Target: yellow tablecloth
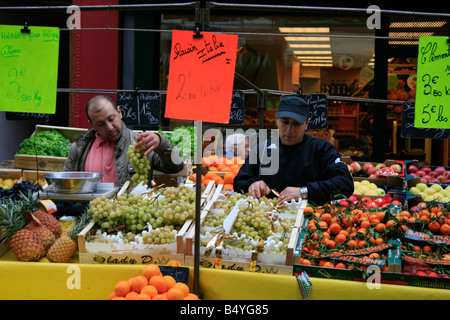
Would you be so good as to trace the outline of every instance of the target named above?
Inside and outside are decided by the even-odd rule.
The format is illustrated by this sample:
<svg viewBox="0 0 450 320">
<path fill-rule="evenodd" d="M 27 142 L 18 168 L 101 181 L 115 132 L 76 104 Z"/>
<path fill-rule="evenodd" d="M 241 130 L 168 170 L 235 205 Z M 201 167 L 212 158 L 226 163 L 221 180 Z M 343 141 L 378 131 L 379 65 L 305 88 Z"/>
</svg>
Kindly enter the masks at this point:
<svg viewBox="0 0 450 320">
<path fill-rule="evenodd" d="M 9 299 L 78 300 L 103 300 L 107 298 L 117 281 L 127 279 L 141 273 L 144 265 L 113 265 L 79 264 L 76 256 L 68 263 L 62 264 L 49 262 L 45 259 L 39 262 L 18 262 L 11 250 L 0 258 L 0 299 L 5 300 Z M 302 299 L 296 278 L 292 276 L 254 273 L 241 271 L 220 270 L 200 268 L 199 275 L 199 291 L 205 300 L 298 300 Z M 334 300 L 362 299 L 367 300 L 391 300 L 412 299 L 423 300 L 450 299 L 450 290 L 385 284 L 381 284 L 381 289 L 369 289 L 365 282 L 311 278 L 312 288 L 309 299 Z M 189 285 L 193 289 L 193 268 L 190 268 Z"/>
</svg>

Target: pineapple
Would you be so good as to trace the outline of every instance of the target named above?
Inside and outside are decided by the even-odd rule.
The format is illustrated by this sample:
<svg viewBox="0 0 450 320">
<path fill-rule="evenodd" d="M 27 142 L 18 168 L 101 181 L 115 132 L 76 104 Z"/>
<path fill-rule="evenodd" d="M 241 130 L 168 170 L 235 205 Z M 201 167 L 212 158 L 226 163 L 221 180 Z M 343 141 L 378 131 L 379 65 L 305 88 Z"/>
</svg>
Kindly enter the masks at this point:
<svg viewBox="0 0 450 320">
<path fill-rule="evenodd" d="M 64 232 L 54 243 L 49 249 L 47 253 L 47 257 L 49 261 L 53 262 L 64 263 L 69 261 L 75 253 L 78 247 L 77 241 L 78 235 L 86 226 L 90 222 L 91 218 L 90 214 L 85 211 L 77 221 L 71 230 Z"/>
<path fill-rule="evenodd" d="M 21 208 L 17 206 L 12 201 L 8 202 L 5 202 L 0 205 L 0 227 L 5 228 L 6 234 L 10 241 L 10 247 L 19 261 L 38 261 L 45 254 L 43 245 L 35 233 L 30 230 L 24 228 L 26 223 L 26 219 L 22 212 Z"/>
<path fill-rule="evenodd" d="M 37 223 L 38 222 L 32 221 L 26 225 L 25 229 L 29 230 L 35 233 L 42 243 L 45 251 L 53 244 L 56 239 L 56 237 L 53 232 L 50 231 L 45 225 Z"/>
<path fill-rule="evenodd" d="M 55 236 L 55 237 L 59 237 L 62 233 L 62 228 L 60 222 L 54 216 L 43 209 L 40 208 L 40 204 L 38 198 L 38 193 L 34 192 L 29 192 L 27 196 L 20 192 L 20 197 L 24 204 L 24 211 L 31 215 L 30 220 L 36 219 L 49 229 Z"/>
</svg>

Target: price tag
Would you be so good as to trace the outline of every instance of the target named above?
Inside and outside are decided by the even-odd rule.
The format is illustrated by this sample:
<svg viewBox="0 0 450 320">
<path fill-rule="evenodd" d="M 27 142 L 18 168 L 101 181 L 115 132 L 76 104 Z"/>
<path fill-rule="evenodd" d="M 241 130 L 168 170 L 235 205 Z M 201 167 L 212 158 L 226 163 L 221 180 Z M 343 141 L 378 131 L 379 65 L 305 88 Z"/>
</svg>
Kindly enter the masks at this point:
<svg viewBox="0 0 450 320">
<path fill-rule="evenodd" d="M 414 124 L 416 128 L 438 128 L 450 129 L 450 43 L 447 43 L 448 37 L 425 36 L 419 38 L 419 50 L 417 70 L 417 80 L 415 110 L 415 122 Z"/>
<path fill-rule="evenodd" d="M 237 41 L 238 37 L 234 35 L 202 32 L 202 38 L 193 38 L 194 32 L 176 30 L 172 31 L 172 43 L 165 114 L 166 118 L 222 123 L 228 123 L 230 119 L 230 107 L 232 103 L 232 93 L 236 59 Z"/>
<path fill-rule="evenodd" d="M 51 27 L 29 27 L 30 33 L 25 33 L 21 32 L 22 26 L 0 25 L 0 110 L 4 111 L 54 114 L 56 109 L 57 82 L 59 47 L 60 32 L 59 28 Z"/>
</svg>

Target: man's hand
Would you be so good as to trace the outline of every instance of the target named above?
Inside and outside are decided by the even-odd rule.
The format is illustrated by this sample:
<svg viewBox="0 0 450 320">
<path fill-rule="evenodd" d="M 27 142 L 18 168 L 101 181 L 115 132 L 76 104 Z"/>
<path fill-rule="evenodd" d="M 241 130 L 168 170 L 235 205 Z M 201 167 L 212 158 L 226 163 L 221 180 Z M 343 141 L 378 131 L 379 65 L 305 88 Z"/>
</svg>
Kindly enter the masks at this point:
<svg viewBox="0 0 450 320">
<path fill-rule="evenodd" d="M 296 187 L 286 187 L 280 194 L 277 204 L 278 205 L 280 205 L 286 201 L 288 202 L 292 200 L 294 200 L 296 201 L 301 198 L 302 194 L 301 196 L 300 188 Z"/>
<path fill-rule="evenodd" d="M 271 191 L 271 190 L 264 181 L 260 180 L 251 184 L 248 190 L 249 190 L 249 195 L 257 199 L 263 196 L 264 196 L 268 195 Z"/>
<path fill-rule="evenodd" d="M 136 150 L 140 152 L 145 150 L 144 155 L 147 155 L 158 147 L 159 147 L 161 141 L 159 135 L 153 132 L 147 131 L 143 132 L 137 137 L 136 142 L 137 142 L 135 146 Z"/>
</svg>

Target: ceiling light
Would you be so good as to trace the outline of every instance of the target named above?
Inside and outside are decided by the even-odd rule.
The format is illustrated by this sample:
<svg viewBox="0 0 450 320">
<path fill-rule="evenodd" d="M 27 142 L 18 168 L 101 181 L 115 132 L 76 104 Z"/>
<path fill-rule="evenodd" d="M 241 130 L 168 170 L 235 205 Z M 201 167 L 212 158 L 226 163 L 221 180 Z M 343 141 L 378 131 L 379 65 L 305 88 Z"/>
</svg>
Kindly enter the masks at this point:
<svg viewBox="0 0 450 320">
<path fill-rule="evenodd" d="M 408 38 L 424 36 L 431 36 L 435 33 L 433 32 L 389 32 L 389 37 L 403 37 Z"/>
<path fill-rule="evenodd" d="M 326 59 L 328 60 L 332 60 L 332 57 L 330 56 L 299 56 L 298 59 L 303 60 L 307 59 L 310 60 L 322 60 Z"/>
<path fill-rule="evenodd" d="M 331 67 L 334 65 L 331 63 L 327 64 L 313 63 L 302 63 L 302 66 L 310 66 L 325 67 Z"/>
<path fill-rule="evenodd" d="M 418 21 L 416 22 L 393 22 L 390 24 L 390 28 L 439 28 L 445 25 L 447 21 Z"/>
<path fill-rule="evenodd" d="M 295 37 L 287 36 L 289 37 L 284 37 L 286 41 L 306 42 L 321 42 L 330 41 L 330 37 L 325 37 L 327 36 L 321 37 L 316 36 L 306 37 Z"/>
<path fill-rule="evenodd" d="M 285 33 L 328 33 L 330 32 L 330 28 L 328 27 L 279 27 L 280 32 Z"/>
<path fill-rule="evenodd" d="M 331 50 L 322 50 L 324 51 L 316 50 L 305 50 L 303 51 L 294 51 L 293 53 L 296 55 L 325 55 L 323 54 L 331 55 Z"/>
<path fill-rule="evenodd" d="M 289 46 L 292 48 L 331 48 L 331 45 L 329 44 L 305 44 L 293 43 L 289 43 Z"/>
<path fill-rule="evenodd" d="M 299 60 L 303 63 L 331 63 L 334 61 L 331 59 L 322 59 L 324 60 L 320 59 L 321 60 L 317 59 L 318 60 L 310 59 L 301 59 Z"/>
</svg>

